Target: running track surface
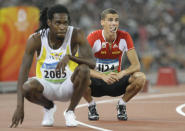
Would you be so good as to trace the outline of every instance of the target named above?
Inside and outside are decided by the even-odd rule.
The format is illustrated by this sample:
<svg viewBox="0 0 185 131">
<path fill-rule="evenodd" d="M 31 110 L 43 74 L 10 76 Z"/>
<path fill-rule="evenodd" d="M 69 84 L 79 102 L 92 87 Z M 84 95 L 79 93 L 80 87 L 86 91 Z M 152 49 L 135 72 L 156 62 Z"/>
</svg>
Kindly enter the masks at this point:
<svg viewBox="0 0 185 131">
<path fill-rule="evenodd" d="M 65 123 L 63 115 L 64 110 L 66 109 L 69 103 L 55 102 L 57 106 L 57 110 L 55 114 L 55 122 L 53 127 L 43 127 L 39 124 L 41 123 L 43 114 L 42 107 L 31 103 L 25 100 L 25 118 L 23 124 L 18 126 L 17 128 L 9 128 L 11 121 L 12 116 L 16 107 L 16 94 L 0 94 L 0 131 L 62 131 L 66 130 L 71 131 L 89 131 L 93 130 L 108 131 L 185 131 L 185 85 L 178 85 L 180 86 L 164 87 L 152 87 L 149 92 L 144 92 L 140 93 L 133 99 L 127 103 L 127 107 L 128 121 L 118 121 L 116 115 L 116 107 L 119 97 L 107 97 L 95 98 L 97 105 L 97 109 L 100 115 L 100 121 L 89 121 L 87 118 L 87 114 L 88 112 L 86 103 L 83 98 L 80 102 L 78 107 L 75 112 L 77 119 L 80 124 L 78 127 L 65 127 Z"/>
</svg>

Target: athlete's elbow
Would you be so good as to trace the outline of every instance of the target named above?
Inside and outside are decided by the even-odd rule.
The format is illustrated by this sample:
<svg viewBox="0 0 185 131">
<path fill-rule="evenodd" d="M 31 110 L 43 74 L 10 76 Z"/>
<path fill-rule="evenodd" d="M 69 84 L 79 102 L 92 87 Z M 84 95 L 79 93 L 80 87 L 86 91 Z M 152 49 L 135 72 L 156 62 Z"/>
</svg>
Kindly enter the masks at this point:
<svg viewBox="0 0 185 131">
<path fill-rule="evenodd" d="M 89 67 L 92 69 L 94 69 L 96 66 L 96 62 L 92 61 Z"/>
<path fill-rule="evenodd" d="M 90 66 L 88 66 L 92 69 L 95 69 L 96 65 L 96 60 L 94 56 L 91 60 L 90 58 Z"/>
<path fill-rule="evenodd" d="M 141 70 L 141 65 L 139 64 L 138 63 L 135 67 L 135 71 L 138 72 Z"/>
</svg>

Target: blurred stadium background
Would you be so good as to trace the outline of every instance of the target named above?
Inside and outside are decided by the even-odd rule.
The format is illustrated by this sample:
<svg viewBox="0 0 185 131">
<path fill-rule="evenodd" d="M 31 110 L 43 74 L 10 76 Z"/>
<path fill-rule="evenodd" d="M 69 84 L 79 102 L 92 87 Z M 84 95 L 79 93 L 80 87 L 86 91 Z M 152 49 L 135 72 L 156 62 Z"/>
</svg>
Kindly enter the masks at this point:
<svg viewBox="0 0 185 131">
<path fill-rule="evenodd" d="M 87 34 L 97 29 L 101 28 L 100 24 L 99 13 L 106 8 L 114 8 L 119 12 L 120 18 L 120 29 L 128 31 L 131 35 L 142 65 L 142 71 L 146 73 L 148 81 L 151 85 L 155 85 L 159 84 L 159 77 L 168 78 L 161 81 L 167 81 L 167 86 L 169 81 L 176 81 L 171 84 L 174 85 L 185 83 L 185 10 L 185 0 L 113 0 L 115 1 L 109 0 L 104 1 L 102 0 L 0 0 L 0 66 L 0 93 L 11 92 L 16 92 L 16 83 L 21 62 L 24 51 L 26 41 L 30 34 L 36 30 L 38 26 L 39 10 L 47 6 L 58 3 L 66 5 L 71 13 L 72 25 L 82 28 Z M 30 76 L 34 76 L 35 72 L 35 61 L 31 70 Z M 123 68 L 126 68 L 129 64 L 125 56 L 124 59 Z"/>
</svg>

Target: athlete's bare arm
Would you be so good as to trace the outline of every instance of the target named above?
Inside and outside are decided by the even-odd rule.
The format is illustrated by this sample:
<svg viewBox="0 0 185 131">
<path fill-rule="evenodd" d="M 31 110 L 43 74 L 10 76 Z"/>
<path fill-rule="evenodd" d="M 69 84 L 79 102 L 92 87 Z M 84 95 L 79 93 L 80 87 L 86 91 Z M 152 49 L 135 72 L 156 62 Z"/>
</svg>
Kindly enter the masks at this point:
<svg viewBox="0 0 185 131">
<path fill-rule="evenodd" d="M 92 52 L 92 50 L 86 39 L 84 32 L 82 30 L 78 30 L 77 40 L 79 47 L 78 54 L 79 52 L 79 57 L 83 57 L 86 61 L 87 59 L 91 69 L 94 69 L 95 65 L 95 58 Z"/>
<path fill-rule="evenodd" d="M 23 57 L 22 64 L 20 69 L 18 81 L 17 86 L 17 107 L 12 118 L 12 125 L 11 123 L 10 127 L 17 127 L 20 122 L 21 125 L 24 119 L 24 99 L 22 89 L 24 88 L 22 87 L 25 81 L 27 81 L 30 69 L 32 64 L 35 51 L 38 50 L 38 51 L 40 50 L 39 39 L 37 40 L 36 36 L 32 35 L 28 40 L 26 46 L 25 52 Z"/>
<path fill-rule="evenodd" d="M 96 68 L 95 67 L 95 60 L 90 46 L 87 42 L 85 38 L 84 32 L 82 30 L 78 29 L 74 29 L 72 40 L 71 49 L 72 47 L 72 55 L 67 55 L 58 63 L 57 68 L 58 69 L 62 68 L 62 71 L 64 71 L 65 67 L 69 60 L 69 59 L 79 64 L 85 64 L 87 65 L 92 69 Z M 73 56 L 75 55 L 78 50 L 79 57 Z"/>
<path fill-rule="evenodd" d="M 120 80 L 123 76 L 134 73 L 135 72 L 140 71 L 140 63 L 136 52 L 135 49 L 130 49 L 132 50 L 127 51 L 127 56 L 129 60 L 131 65 L 126 69 L 121 71 L 121 72 L 118 73 L 118 77 Z"/>
</svg>

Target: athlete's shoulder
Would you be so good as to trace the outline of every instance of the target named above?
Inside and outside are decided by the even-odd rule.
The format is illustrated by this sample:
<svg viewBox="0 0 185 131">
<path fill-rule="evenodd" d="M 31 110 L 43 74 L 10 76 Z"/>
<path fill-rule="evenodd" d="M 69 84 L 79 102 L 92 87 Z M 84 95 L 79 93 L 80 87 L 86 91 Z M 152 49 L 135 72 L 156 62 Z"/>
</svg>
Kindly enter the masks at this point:
<svg viewBox="0 0 185 131">
<path fill-rule="evenodd" d="M 102 39 L 102 30 L 98 30 L 91 32 L 87 37 L 87 39 L 90 45 L 93 46 L 94 42 L 97 40 Z"/>
<path fill-rule="evenodd" d="M 73 28 L 73 32 L 77 33 L 82 31 L 82 29 L 78 27 L 69 26 L 71 27 L 69 28 Z"/>
<path fill-rule="evenodd" d="M 126 41 L 127 46 L 128 50 L 131 49 L 135 48 L 134 47 L 133 41 L 130 34 L 127 32 L 122 30 L 118 30 L 118 36 L 120 40 L 123 39 Z"/>
<path fill-rule="evenodd" d="M 41 47 L 41 34 L 38 32 L 34 32 L 36 33 L 31 34 L 28 39 L 27 42 L 26 47 L 28 51 L 32 51 L 36 50 L 39 51 Z"/>
<path fill-rule="evenodd" d="M 102 34 L 102 30 L 97 30 L 92 32 L 87 36 L 88 42 L 89 40 L 94 41 L 101 38 Z"/>
<path fill-rule="evenodd" d="M 80 37 L 80 36 L 85 34 L 85 33 L 82 29 L 78 27 L 72 27 L 71 25 L 71 28 L 73 28 L 73 35 L 75 38 Z"/>
<path fill-rule="evenodd" d="M 98 37 L 102 35 L 102 30 L 97 30 L 92 32 L 87 36 L 90 37 Z"/>
<path fill-rule="evenodd" d="M 131 35 L 126 31 L 122 30 L 118 30 L 118 32 L 117 30 L 118 36 L 126 38 L 127 37 Z"/>
<path fill-rule="evenodd" d="M 32 33 L 28 38 L 28 41 L 31 41 L 36 42 L 40 40 L 41 38 L 41 34 L 38 32 L 34 32 L 36 33 Z"/>
<path fill-rule="evenodd" d="M 72 38 L 71 39 L 72 45 L 77 43 L 80 44 L 85 42 L 83 42 L 85 39 L 85 33 L 81 28 L 77 27 L 73 27 Z"/>
<path fill-rule="evenodd" d="M 132 42 L 132 38 L 130 34 L 129 33 L 129 32 L 121 30 L 118 30 L 118 35 L 119 39 L 124 39 L 129 42 Z"/>
</svg>

